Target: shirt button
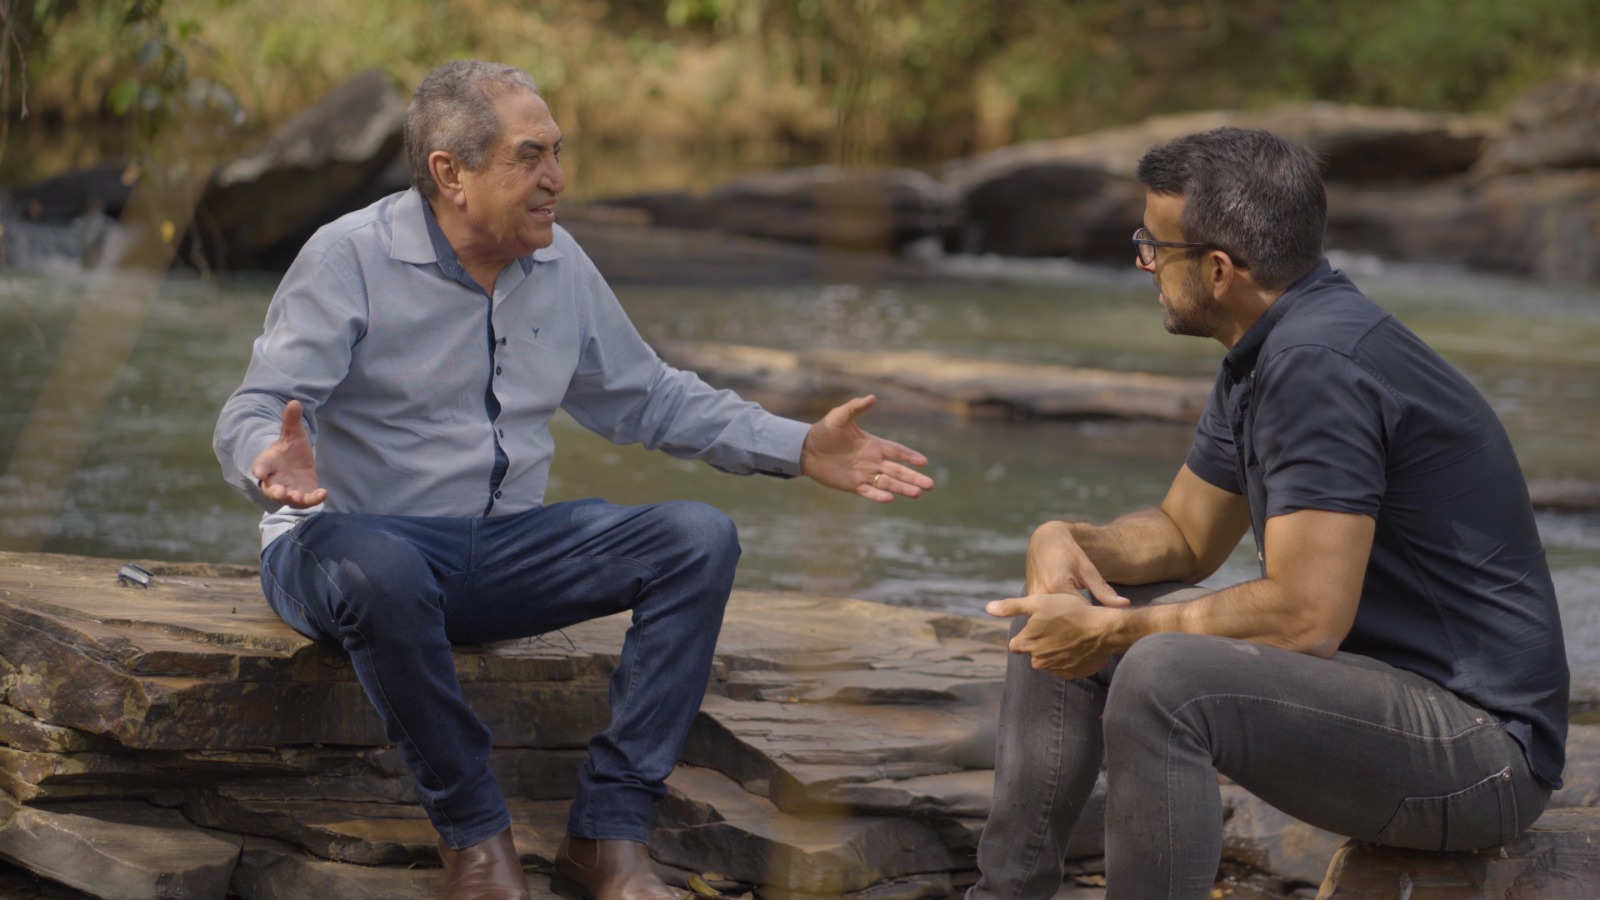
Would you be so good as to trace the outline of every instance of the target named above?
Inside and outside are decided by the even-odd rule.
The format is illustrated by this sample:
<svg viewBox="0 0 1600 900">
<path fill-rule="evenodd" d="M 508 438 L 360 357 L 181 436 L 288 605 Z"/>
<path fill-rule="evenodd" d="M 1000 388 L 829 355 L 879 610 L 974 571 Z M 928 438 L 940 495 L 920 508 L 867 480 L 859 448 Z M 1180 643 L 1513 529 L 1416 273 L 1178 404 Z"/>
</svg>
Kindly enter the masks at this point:
<svg viewBox="0 0 1600 900">
<path fill-rule="evenodd" d="M 503 491 L 497 490 L 494 494 L 495 499 L 500 499 L 503 495 Z"/>
<path fill-rule="evenodd" d="M 497 366 L 495 370 L 495 374 L 497 375 L 501 375 L 502 373 L 502 368 L 498 366 Z"/>
<path fill-rule="evenodd" d="M 498 340 L 498 344 L 503 345 L 507 344 L 507 338 L 501 336 Z"/>
</svg>

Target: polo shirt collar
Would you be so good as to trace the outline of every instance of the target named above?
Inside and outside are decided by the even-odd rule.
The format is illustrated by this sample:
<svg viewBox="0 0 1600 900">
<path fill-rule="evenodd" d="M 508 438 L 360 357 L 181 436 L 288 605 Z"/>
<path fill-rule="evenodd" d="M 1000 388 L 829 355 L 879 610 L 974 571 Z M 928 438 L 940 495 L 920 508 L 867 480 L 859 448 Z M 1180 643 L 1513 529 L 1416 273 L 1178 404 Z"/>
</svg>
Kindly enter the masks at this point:
<svg viewBox="0 0 1600 900">
<path fill-rule="evenodd" d="M 1237 377 L 1241 377 L 1254 369 L 1261 349 L 1277 323 L 1285 317 L 1293 306 L 1319 282 L 1333 273 L 1330 263 L 1324 258 L 1312 271 L 1293 284 L 1276 299 L 1224 357 L 1224 365 Z"/>
</svg>

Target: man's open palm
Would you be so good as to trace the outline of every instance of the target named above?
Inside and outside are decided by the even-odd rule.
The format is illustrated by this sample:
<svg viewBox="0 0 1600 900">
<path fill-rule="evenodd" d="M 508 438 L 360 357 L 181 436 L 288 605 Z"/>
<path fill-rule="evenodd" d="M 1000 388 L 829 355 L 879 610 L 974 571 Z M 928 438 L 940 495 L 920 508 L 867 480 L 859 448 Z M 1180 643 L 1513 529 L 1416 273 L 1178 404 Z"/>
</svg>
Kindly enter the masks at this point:
<svg viewBox="0 0 1600 900">
<path fill-rule="evenodd" d="M 262 492 L 267 498 L 301 510 L 321 503 L 327 498 L 327 491 L 321 487 L 316 476 L 314 450 L 302 420 L 302 407 L 299 401 L 292 400 L 285 406 L 279 439 L 254 459 L 251 473 L 257 478 Z"/>
</svg>

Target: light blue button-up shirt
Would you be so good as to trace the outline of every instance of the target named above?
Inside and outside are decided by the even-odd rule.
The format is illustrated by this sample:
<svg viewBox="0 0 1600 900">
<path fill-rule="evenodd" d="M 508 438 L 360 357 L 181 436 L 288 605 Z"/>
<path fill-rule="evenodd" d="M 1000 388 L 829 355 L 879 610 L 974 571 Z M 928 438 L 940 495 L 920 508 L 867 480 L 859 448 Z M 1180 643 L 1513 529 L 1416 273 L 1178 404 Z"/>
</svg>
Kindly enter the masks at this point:
<svg viewBox="0 0 1600 900">
<path fill-rule="evenodd" d="M 466 279 L 419 193 L 410 189 L 322 227 L 306 244 L 276 290 L 242 384 L 226 402 L 215 430 L 214 445 L 226 479 L 269 513 L 262 520 L 263 547 L 316 509 L 377 514 L 467 517 L 511 515 L 542 504 L 555 445 L 548 424 L 558 407 L 614 443 L 637 443 L 683 458 L 697 458 L 732 474 L 796 475 L 807 424 L 777 416 L 664 363 L 642 339 L 595 266 L 568 233 L 557 225 L 552 245 L 503 268 L 490 297 Z M 315 448 L 318 478 L 329 493 L 323 506 L 309 510 L 281 509 L 261 493 L 250 468 L 255 458 L 278 437 L 283 409 L 290 399 L 300 399 Z"/>
</svg>

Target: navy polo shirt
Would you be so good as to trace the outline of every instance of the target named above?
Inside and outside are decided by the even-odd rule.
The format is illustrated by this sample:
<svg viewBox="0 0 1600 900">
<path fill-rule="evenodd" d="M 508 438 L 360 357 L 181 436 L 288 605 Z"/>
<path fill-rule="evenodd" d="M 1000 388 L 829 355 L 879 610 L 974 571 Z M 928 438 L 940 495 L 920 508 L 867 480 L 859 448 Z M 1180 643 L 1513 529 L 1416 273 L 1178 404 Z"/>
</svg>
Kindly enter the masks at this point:
<svg viewBox="0 0 1600 900">
<path fill-rule="evenodd" d="M 1282 295 L 1227 354 L 1186 463 L 1198 476 L 1221 489 L 1246 495 L 1258 551 L 1263 555 L 1266 520 L 1306 508 L 1371 516 L 1376 522 L 1374 542 L 1354 625 L 1339 649 L 1372 657 L 1424 676 L 1494 715 L 1527 752 L 1534 775 L 1547 787 L 1560 787 L 1568 714 L 1569 674 L 1553 585 L 1522 474 L 1508 436 L 1486 400 L 1463 375 L 1325 261 Z"/>
</svg>

